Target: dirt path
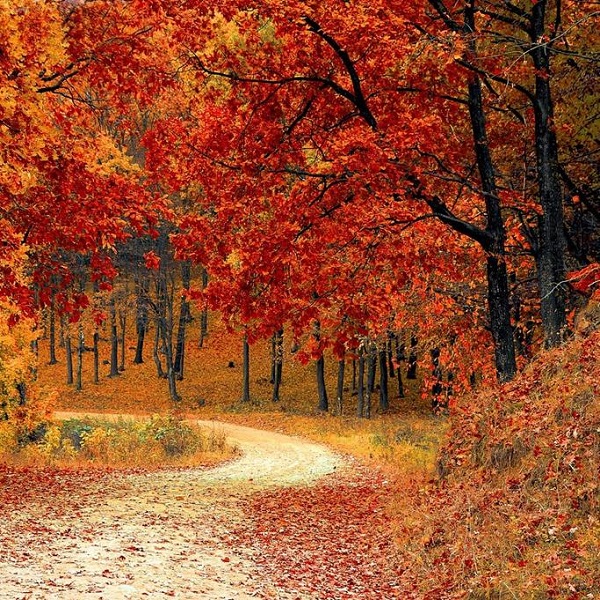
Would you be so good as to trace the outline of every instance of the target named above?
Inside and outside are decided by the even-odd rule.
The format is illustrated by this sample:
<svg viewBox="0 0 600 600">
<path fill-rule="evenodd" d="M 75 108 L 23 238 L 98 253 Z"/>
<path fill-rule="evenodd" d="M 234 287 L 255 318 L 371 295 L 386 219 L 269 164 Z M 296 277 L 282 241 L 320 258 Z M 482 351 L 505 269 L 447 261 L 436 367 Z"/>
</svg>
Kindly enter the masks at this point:
<svg viewBox="0 0 600 600">
<path fill-rule="evenodd" d="M 279 592 L 261 575 L 255 550 L 249 542 L 242 543 L 233 533 L 243 518 L 239 505 L 241 499 L 261 490 L 310 484 L 343 466 L 342 459 L 324 447 L 285 435 L 227 424 L 199 422 L 222 430 L 242 451 L 241 458 L 211 470 L 165 471 L 141 474 L 114 474 L 86 483 L 86 489 L 66 497 L 49 495 L 24 504 L 0 525 L 0 599 L 112 599 L 177 597 L 245 600 L 251 598 L 304 598 L 308 596 Z M 75 415 L 59 413 L 59 419 Z"/>
</svg>

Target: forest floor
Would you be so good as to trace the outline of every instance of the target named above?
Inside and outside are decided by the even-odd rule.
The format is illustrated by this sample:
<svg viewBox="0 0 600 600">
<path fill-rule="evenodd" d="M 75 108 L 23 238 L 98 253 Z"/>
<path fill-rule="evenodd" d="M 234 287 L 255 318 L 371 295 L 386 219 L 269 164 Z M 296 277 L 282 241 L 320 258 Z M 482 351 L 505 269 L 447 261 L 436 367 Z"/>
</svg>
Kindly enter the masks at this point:
<svg viewBox="0 0 600 600">
<path fill-rule="evenodd" d="M 90 598 L 105 599 L 166 597 L 227 599 L 266 598 L 293 599 L 396 598 L 395 570 L 389 561 L 393 535 L 383 507 L 388 485 L 382 474 L 319 445 L 291 436 L 234 425 L 218 423 L 228 437 L 241 451 L 240 457 L 213 469 L 119 470 L 83 469 L 43 469 L 3 467 L 0 471 L 0 548 L 1 599 Z M 61 414 L 59 418 L 76 416 L 74 412 Z"/>
</svg>

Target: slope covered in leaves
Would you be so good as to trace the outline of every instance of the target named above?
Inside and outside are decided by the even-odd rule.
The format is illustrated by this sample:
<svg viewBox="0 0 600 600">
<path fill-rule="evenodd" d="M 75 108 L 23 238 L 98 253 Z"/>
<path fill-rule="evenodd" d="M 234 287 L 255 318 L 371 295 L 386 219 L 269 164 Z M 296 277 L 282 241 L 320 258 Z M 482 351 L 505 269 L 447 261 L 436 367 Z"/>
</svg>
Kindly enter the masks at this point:
<svg viewBox="0 0 600 600">
<path fill-rule="evenodd" d="M 415 492 L 415 500 L 405 506 L 406 516 L 400 531 L 400 561 L 411 566 L 404 575 L 404 585 L 421 598 L 593 598 L 600 592 L 600 559 L 597 552 L 600 535 L 600 365 L 600 306 L 596 303 L 581 315 L 576 338 L 565 347 L 543 353 L 514 383 L 475 396 L 463 403 L 455 417 L 449 440 L 439 458 L 440 479 Z"/>
</svg>

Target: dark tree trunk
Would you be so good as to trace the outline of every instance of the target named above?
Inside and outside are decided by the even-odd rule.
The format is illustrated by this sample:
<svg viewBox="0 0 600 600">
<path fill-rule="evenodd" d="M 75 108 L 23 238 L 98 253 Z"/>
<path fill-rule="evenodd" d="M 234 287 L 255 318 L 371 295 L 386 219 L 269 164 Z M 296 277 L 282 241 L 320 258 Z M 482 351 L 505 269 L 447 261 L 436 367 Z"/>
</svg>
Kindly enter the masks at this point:
<svg viewBox="0 0 600 600">
<path fill-rule="evenodd" d="M 71 339 L 69 334 L 65 334 L 65 342 L 66 364 L 66 375 L 67 377 L 66 382 L 69 386 L 73 384 L 73 359 L 72 354 Z"/>
<path fill-rule="evenodd" d="M 368 344 L 368 349 L 367 388 L 372 394 L 375 389 L 375 385 L 377 369 L 377 358 L 378 354 L 376 346 L 371 340 Z"/>
<path fill-rule="evenodd" d="M 509 290 L 505 260 L 505 230 L 496 183 L 493 162 L 489 146 L 480 77 L 479 73 L 471 72 L 468 84 L 468 105 L 476 159 L 481 183 L 482 194 L 486 207 L 486 226 L 484 231 L 471 227 L 463 228 L 462 232 L 476 240 L 487 253 L 488 314 L 495 347 L 495 356 L 498 379 L 502 382 L 512 379 L 516 372 L 516 363 L 513 331 L 510 319 L 510 307 Z M 475 34 L 476 30 L 476 9 L 474 1 L 465 3 L 464 18 L 464 25 L 452 20 L 443 2 L 436 0 L 430 0 L 431 5 L 451 30 L 464 36 L 467 42 L 467 59 L 476 65 L 478 60 Z M 455 222 L 445 221 L 459 232 L 462 228 Z M 408 379 L 417 374 L 409 371 Z"/>
<path fill-rule="evenodd" d="M 492 336 L 494 341 L 497 376 L 500 382 L 506 382 L 513 378 L 516 373 L 516 361 L 513 330 L 510 317 L 510 300 L 507 271 L 505 260 L 505 229 L 496 184 L 492 159 L 488 143 L 480 80 L 476 76 L 469 85 L 469 106 L 475 149 L 481 182 L 486 205 L 487 219 L 486 230 L 490 235 L 487 263 L 488 311 Z"/>
<path fill-rule="evenodd" d="M 357 392 L 357 361 L 355 357 L 353 357 L 352 360 L 352 387 L 351 392 L 354 396 Z"/>
<path fill-rule="evenodd" d="M 337 391 L 337 414 L 341 416 L 343 413 L 343 402 L 344 388 L 345 366 L 345 359 L 343 358 L 338 361 Z"/>
<path fill-rule="evenodd" d="M 271 336 L 270 345 L 270 376 L 269 383 L 274 386 L 275 380 L 275 363 L 276 357 L 275 359 L 276 351 L 276 332 Z"/>
<path fill-rule="evenodd" d="M 98 385 L 99 381 L 99 334 L 96 330 L 93 335 L 93 354 L 94 376 L 94 383 Z"/>
<path fill-rule="evenodd" d="M 125 311 L 119 311 L 120 338 L 119 341 L 120 351 L 119 368 L 120 373 L 125 370 L 126 348 L 126 334 L 127 316 Z"/>
<path fill-rule="evenodd" d="M 400 367 L 401 362 L 405 361 L 405 349 L 404 344 L 400 343 L 398 336 L 395 336 L 395 342 L 396 346 L 395 347 L 396 356 L 397 368 L 398 390 L 399 398 L 404 398 L 405 394 L 401 368 Z"/>
<path fill-rule="evenodd" d="M 357 415 L 360 419 L 364 417 L 364 392 L 365 388 L 364 383 L 365 367 L 364 348 L 361 346 L 358 351 L 359 356 L 358 359 L 357 372 L 358 370 L 357 383 Z"/>
<path fill-rule="evenodd" d="M 208 311 L 207 307 L 203 307 L 200 317 L 200 327 L 199 348 L 202 348 L 205 340 L 208 334 Z M 203 267 L 201 272 L 202 286 L 203 291 L 207 287 L 208 283 L 208 272 Z"/>
<path fill-rule="evenodd" d="M 329 408 L 328 398 L 325 381 L 325 360 L 323 354 L 316 360 L 316 370 L 318 394 L 319 399 L 318 410 L 323 412 L 327 412 Z"/>
<path fill-rule="evenodd" d="M 388 379 L 388 359 L 387 344 L 384 344 L 383 348 L 380 349 L 379 354 L 380 378 L 380 387 L 379 404 L 380 412 L 385 414 L 389 409 L 389 402 Z"/>
<path fill-rule="evenodd" d="M 136 329 L 137 339 L 135 356 L 133 360 L 134 364 L 143 364 L 143 353 L 144 345 L 148 324 L 148 307 L 147 303 L 148 287 L 148 282 L 146 278 L 140 277 L 136 287 L 137 294 L 136 305 Z"/>
<path fill-rule="evenodd" d="M 282 380 L 283 350 L 283 329 L 279 329 L 274 335 L 273 356 L 273 395 L 272 399 L 275 403 L 280 401 L 280 388 Z"/>
<path fill-rule="evenodd" d="M 249 344 L 247 335 L 244 335 L 243 342 L 243 374 L 242 391 L 242 395 L 241 402 L 250 402 L 250 357 Z"/>
<path fill-rule="evenodd" d="M 182 398 L 178 395 L 176 380 L 177 382 L 177 376 L 174 367 L 174 360 L 171 335 L 172 331 L 169 325 L 168 318 L 164 312 L 159 317 L 157 329 L 160 331 L 162 352 L 164 353 L 166 368 L 166 377 L 168 384 L 170 399 L 175 402 L 179 402 Z"/>
<path fill-rule="evenodd" d="M 506 234 L 496 182 L 493 161 L 488 140 L 480 77 L 474 73 L 468 85 L 468 104 L 476 158 L 486 209 L 486 231 L 489 235 L 489 242 L 487 262 L 488 310 L 490 326 L 495 348 L 495 360 L 498 379 L 501 383 L 511 380 L 516 373 L 516 360 L 513 330 L 510 317 L 510 301 L 508 279 L 505 258 L 505 244 Z M 474 10 L 472 5 L 465 11 L 465 23 L 468 35 L 476 31 Z M 477 53 L 475 40 L 472 36 L 469 42 L 470 51 L 475 58 Z"/>
<path fill-rule="evenodd" d="M 167 378 L 170 398 L 175 402 L 179 402 L 181 398 L 177 390 L 177 386 L 176 382 L 177 376 L 175 371 L 173 367 L 173 362 L 172 349 L 170 344 L 166 343 L 164 345 L 166 355 L 167 371 Z"/>
<path fill-rule="evenodd" d="M 110 319 L 111 339 L 110 370 L 109 377 L 115 377 L 119 375 L 118 362 L 118 356 L 119 340 L 117 326 L 116 307 L 114 298 L 111 298 L 110 303 Z"/>
<path fill-rule="evenodd" d="M 325 361 L 322 353 L 316 362 L 316 372 L 318 396 L 318 411 L 327 412 L 329 408 L 328 398 L 325 381 Z M 316 321 L 315 325 L 314 334 L 315 340 L 320 341 L 320 323 Z"/>
<path fill-rule="evenodd" d="M 83 357 L 85 350 L 85 344 L 84 333 L 82 324 L 79 324 L 78 331 L 77 359 L 76 378 L 76 390 L 81 391 L 83 387 L 82 382 Z"/>
<path fill-rule="evenodd" d="M 161 334 L 158 317 L 156 323 L 155 336 L 153 350 L 153 358 L 156 366 L 157 372 L 157 376 L 162 379 L 166 378 L 166 374 L 162 364 L 161 355 Z"/>
<path fill-rule="evenodd" d="M 64 348 L 65 348 L 65 332 L 66 328 L 65 323 L 65 319 L 64 315 L 60 315 L 59 322 L 59 347 Z"/>
<path fill-rule="evenodd" d="M 440 351 L 438 347 L 431 350 L 432 368 L 432 372 L 434 380 L 432 387 L 432 410 L 436 413 L 443 408 L 445 403 L 443 397 L 443 376 L 440 361 Z"/>
<path fill-rule="evenodd" d="M 417 337 L 411 336 L 410 345 L 410 350 L 408 358 L 407 380 L 408 379 L 414 380 L 417 379 L 417 363 L 418 359 L 417 354 L 417 348 L 418 342 Z"/>
<path fill-rule="evenodd" d="M 25 383 L 23 382 L 19 382 L 15 386 L 19 396 L 19 400 L 18 402 L 19 406 L 24 406 L 27 402 L 27 388 Z"/>
<path fill-rule="evenodd" d="M 56 318 L 55 297 L 52 293 L 51 301 L 49 309 L 49 364 L 52 365 L 57 364 L 56 349 Z"/>
<path fill-rule="evenodd" d="M 174 369 L 178 379 L 182 380 L 184 375 L 185 346 L 186 332 L 187 325 L 191 320 L 190 304 L 186 296 L 182 293 L 180 305 L 180 311 L 177 335 L 175 359 L 174 364 Z M 188 290 L 190 286 L 191 270 L 190 264 L 186 262 L 182 264 L 182 286 L 184 290 Z"/>
<path fill-rule="evenodd" d="M 546 347 L 558 346 L 564 339 L 566 322 L 565 273 L 565 245 L 563 203 L 559 166 L 558 147 L 555 126 L 553 101 L 551 92 L 550 47 L 540 41 L 545 35 L 547 0 L 541 0 L 532 6 L 530 25 L 530 36 L 532 43 L 531 54 L 535 69 L 534 115 L 535 121 L 535 144 L 539 192 L 542 214 L 539 220 L 537 258 L 538 277 L 541 300 L 541 314 Z"/>
</svg>

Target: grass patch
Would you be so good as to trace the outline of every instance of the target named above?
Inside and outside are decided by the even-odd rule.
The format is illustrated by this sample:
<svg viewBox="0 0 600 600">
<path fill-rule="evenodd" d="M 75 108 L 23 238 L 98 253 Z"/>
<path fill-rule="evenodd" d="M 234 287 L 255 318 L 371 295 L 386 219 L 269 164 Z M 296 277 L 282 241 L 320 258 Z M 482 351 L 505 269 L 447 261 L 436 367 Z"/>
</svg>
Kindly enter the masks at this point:
<svg viewBox="0 0 600 600">
<path fill-rule="evenodd" d="M 227 445 L 224 432 L 214 428 L 210 429 L 191 424 L 174 415 L 155 415 L 147 419 L 113 419 L 85 418 L 43 423 L 36 427 L 35 435 L 24 436 L 10 431 L 11 425 L 5 422 L 0 428 L 0 451 L 5 461 L 15 463 L 64 465 L 69 464 L 92 464 L 114 466 L 197 466 L 214 464 L 234 455 L 234 450 Z"/>
</svg>

